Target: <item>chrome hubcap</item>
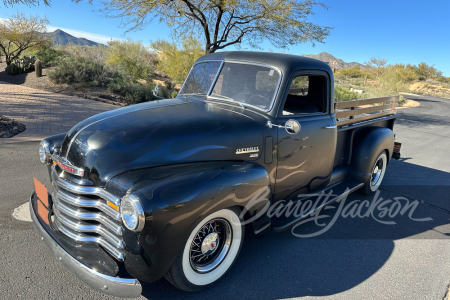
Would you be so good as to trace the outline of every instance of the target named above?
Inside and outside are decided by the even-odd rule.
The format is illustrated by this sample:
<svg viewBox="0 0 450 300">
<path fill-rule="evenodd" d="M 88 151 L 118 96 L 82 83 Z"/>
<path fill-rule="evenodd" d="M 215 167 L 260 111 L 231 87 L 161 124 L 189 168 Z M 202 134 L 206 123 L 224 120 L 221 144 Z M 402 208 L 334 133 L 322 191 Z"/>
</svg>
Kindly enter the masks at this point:
<svg viewBox="0 0 450 300">
<path fill-rule="evenodd" d="M 228 253 L 232 239 L 232 232 L 230 224 L 224 219 L 213 219 L 202 226 L 195 236 L 191 244 L 190 251 L 190 263 L 192 268 L 199 273 L 206 273 L 211 271 L 217 267 L 221 263 Z"/>
<path fill-rule="evenodd" d="M 373 186 L 377 184 L 381 176 L 383 169 L 383 158 L 380 157 L 375 164 L 375 165 L 372 172 L 371 181 L 371 185 Z"/>
</svg>

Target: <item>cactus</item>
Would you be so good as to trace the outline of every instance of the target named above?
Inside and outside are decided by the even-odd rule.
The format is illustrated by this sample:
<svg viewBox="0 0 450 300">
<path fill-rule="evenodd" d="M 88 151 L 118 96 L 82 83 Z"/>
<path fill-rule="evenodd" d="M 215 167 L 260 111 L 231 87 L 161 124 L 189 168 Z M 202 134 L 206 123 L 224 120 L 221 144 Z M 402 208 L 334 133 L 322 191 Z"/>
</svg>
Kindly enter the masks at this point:
<svg viewBox="0 0 450 300">
<path fill-rule="evenodd" d="M 42 64 L 40 60 L 36 60 L 35 63 L 35 71 L 36 77 L 42 77 Z"/>
</svg>

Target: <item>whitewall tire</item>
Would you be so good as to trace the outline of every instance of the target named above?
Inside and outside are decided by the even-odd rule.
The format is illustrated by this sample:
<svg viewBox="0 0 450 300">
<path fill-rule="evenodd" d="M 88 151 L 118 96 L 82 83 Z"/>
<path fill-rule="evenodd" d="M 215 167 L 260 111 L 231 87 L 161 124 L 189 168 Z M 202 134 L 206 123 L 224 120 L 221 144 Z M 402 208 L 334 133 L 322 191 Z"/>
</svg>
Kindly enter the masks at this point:
<svg viewBox="0 0 450 300">
<path fill-rule="evenodd" d="M 198 223 L 191 233 L 183 248 L 169 271 L 166 275 L 166 279 L 176 287 L 182 290 L 192 292 L 202 290 L 207 288 L 216 282 L 226 274 L 236 259 L 241 248 L 244 237 L 244 227 L 239 217 L 240 211 L 234 207 L 229 209 L 223 209 L 211 214 Z"/>
</svg>

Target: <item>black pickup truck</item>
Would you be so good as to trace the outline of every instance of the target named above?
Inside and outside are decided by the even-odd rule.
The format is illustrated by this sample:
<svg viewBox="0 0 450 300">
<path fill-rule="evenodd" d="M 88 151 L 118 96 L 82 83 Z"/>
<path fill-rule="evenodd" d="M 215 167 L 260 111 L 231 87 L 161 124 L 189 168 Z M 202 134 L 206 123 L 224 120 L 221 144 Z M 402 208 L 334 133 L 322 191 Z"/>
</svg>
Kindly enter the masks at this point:
<svg viewBox="0 0 450 300">
<path fill-rule="evenodd" d="M 41 161 L 47 166 L 52 186 L 47 188 L 35 179 L 35 191 L 30 199 L 31 216 L 37 233 L 57 259 L 91 287 L 108 294 L 125 297 L 138 297 L 141 293 L 141 281 L 152 282 L 164 277 L 176 287 L 186 291 L 197 291 L 208 287 L 223 277 L 235 261 L 242 246 L 245 228 L 258 237 L 270 231 L 278 232 L 290 228 L 313 212 L 317 207 L 298 217 L 267 214 L 267 208 L 281 201 L 301 201 L 312 195 L 333 190 L 333 197 L 328 198 L 326 205 L 354 191 L 370 194 L 378 189 L 394 151 L 394 122 L 397 116 L 394 110 L 398 96 L 334 103 L 334 73 L 326 63 L 305 57 L 282 54 L 250 52 L 221 52 L 203 56 L 194 63 L 176 99 L 159 100 L 121 108 L 96 115 L 74 126 L 69 132 L 43 139 L 39 151 Z"/>
</svg>

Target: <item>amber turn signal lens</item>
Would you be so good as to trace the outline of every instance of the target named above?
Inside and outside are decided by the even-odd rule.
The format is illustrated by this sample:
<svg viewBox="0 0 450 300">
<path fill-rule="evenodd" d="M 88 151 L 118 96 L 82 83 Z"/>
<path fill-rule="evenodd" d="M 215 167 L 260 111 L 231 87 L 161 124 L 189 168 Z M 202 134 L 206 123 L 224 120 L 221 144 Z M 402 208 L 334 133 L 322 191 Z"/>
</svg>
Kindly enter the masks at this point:
<svg viewBox="0 0 450 300">
<path fill-rule="evenodd" d="M 107 204 L 116 210 L 119 210 L 119 207 L 116 205 L 108 201 Z"/>
</svg>

